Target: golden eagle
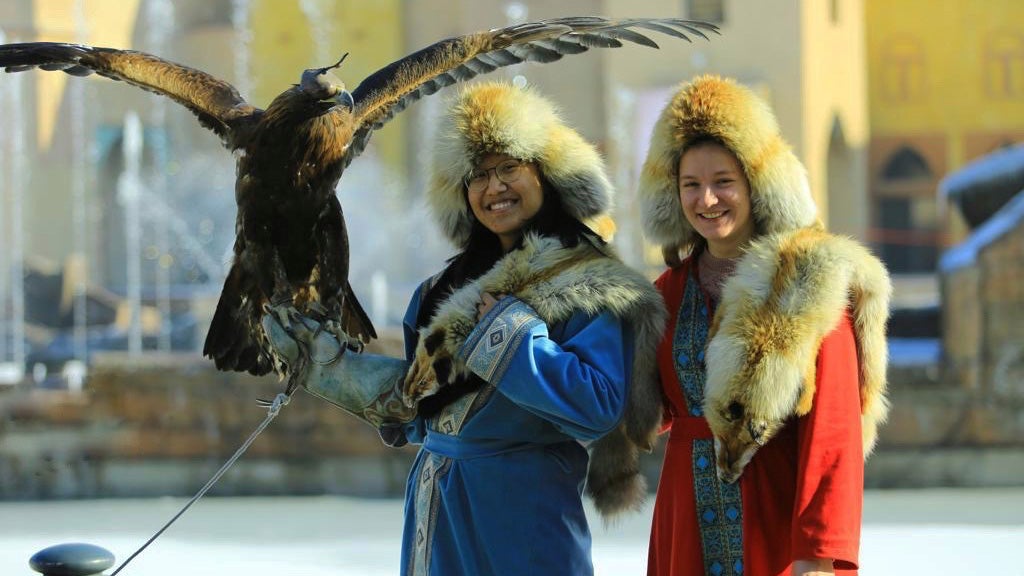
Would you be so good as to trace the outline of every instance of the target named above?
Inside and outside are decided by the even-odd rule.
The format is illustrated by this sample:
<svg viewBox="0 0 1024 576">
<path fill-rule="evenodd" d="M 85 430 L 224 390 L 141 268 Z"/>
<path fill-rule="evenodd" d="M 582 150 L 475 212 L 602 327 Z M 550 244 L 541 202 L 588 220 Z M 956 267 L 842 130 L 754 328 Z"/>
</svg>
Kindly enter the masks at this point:
<svg viewBox="0 0 1024 576">
<path fill-rule="evenodd" d="M 657 44 L 638 30 L 655 31 L 686 40 L 718 29 L 706 23 L 671 18 L 611 20 L 597 17 L 567 17 L 517 25 L 445 39 L 392 63 L 367 77 L 350 94 L 330 71 L 341 64 L 303 71 L 299 82 L 276 97 L 264 111 L 247 103 L 233 86 L 206 73 L 143 52 L 61 43 L 29 43 L 0 45 L 0 66 L 10 73 L 35 68 L 83 76 L 95 73 L 166 96 L 193 111 L 202 125 L 216 133 L 237 158 L 236 200 L 238 208 L 233 260 L 202 353 L 212 358 L 219 369 L 265 374 L 273 368 L 289 372 L 272 354 L 260 322 L 267 305 L 278 311 L 299 307 L 339 321 L 334 326 L 366 342 L 377 334 L 348 283 L 349 252 L 344 217 L 334 190 L 346 166 L 363 151 L 372 133 L 409 104 L 444 87 L 502 67 L 528 61 L 547 63 L 594 48 L 616 48 L 626 41 L 655 48 Z"/>
</svg>

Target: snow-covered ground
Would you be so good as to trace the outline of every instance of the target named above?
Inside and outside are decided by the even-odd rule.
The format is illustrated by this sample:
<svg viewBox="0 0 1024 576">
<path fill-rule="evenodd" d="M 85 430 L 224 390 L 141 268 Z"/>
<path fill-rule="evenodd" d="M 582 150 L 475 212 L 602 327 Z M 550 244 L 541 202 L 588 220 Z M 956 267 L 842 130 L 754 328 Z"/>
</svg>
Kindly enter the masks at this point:
<svg viewBox="0 0 1024 576">
<path fill-rule="evenodd" d="M 250 576 L 315 575 L 373 576 L 397 574 L 402 503 L 396 500 L 370 500 L 333 497 L 298 497 L 294 498 L 204 498 L 121 572 L 121 576 L 220 575 L 228 573 Z M 1024 488 L 976 490 L 972 489 L 869 491 L 866 499 L 861 561 L 863 574 L 875 576 L 916 574 L 943 575 L 984 574 L 1024 576 L 1024 566 L 1016 556 L 1024 547 Z M 112 550 L 120 564 L 182 507 L 184 499 L 147 499 L 0 503 L 0 574 L 7 576 L 31 575 L 27 560 L 36 551 L 58 542 L 86 541 Z M 605 576 L 644 574 L 650 508 L 608 529 L 595 518 L 593 524 L 596 573 Z"/>
</svg>

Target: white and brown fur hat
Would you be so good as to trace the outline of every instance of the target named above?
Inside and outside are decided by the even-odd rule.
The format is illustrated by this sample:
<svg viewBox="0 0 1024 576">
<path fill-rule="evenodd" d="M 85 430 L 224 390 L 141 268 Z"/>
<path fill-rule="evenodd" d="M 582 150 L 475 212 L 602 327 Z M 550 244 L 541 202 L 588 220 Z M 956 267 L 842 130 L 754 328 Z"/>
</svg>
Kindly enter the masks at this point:
<svg viewBox="0 0 1024 576">
<path fill-rule="evenodd" d="M 457 246 L 464 247 L 469 237 L 473 217 L 465 199 L 464 178 L 486 154 L 503 153 L 522 160 L 536 162 L 545 178 L 559 195 L 567 213 L 582 221 L 604 214 L 611 209 L 612 187 L 607 177 L 603 160 L 594 147 L 563 122 L 552 103 L 529 88 L 519 88 L 510 84 L 490 82 L 472 85 L 463 89 L 450 105 L 440 124 L 427 193 L 428 201 L 445 235 Z"/>
<path fill-rule="evenodd" d="M 695 232 L 684 216 L 677 184 L 678 163 L 683 153 L 692 142 L 708 138 L 719 141 L 736 155 L 750 183 L 752 213 L 757 233 L 773 233 L 805 227 L 817 223 L 817 210 L 811 192 L 805 169 L 781 135 L 777 121 L 768 104 L 749 89 L 732 80 L 715 76 L 701 76 L 681 85 L 661 114 L 652 135 L 648 154 L 640 177 L 639 188 L 644 231 L 650 239 L 668 250 L 691 245 L 695 239 Z"/>
</svg>

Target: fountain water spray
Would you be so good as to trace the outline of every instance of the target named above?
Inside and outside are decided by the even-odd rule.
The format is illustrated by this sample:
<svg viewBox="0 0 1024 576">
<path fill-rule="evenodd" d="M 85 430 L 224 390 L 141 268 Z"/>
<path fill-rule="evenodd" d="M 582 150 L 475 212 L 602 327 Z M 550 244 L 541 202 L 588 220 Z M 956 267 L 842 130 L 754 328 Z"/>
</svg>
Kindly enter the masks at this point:
<svg viewBox="0 0 1024 576">
<path fill-rule="evenodd" d="M 86 82 L 70 82 L 67 89 L 70 109 L 71 157 L 72 235 L 77 252 L 73 253 L 73 261 L 76 265 L 71 306 L 73 311 L 73 356 L 78 362 L 85 363 L 88 357 L 87 324 L 87 289 L 90 273 L 89 257 L 90 249 L 88 218 L 89 193 L 87 186 L 91 180 L 88 176 L 88 165 L 90 142 L 86 127 Z M 74 7 L 76 41 L 84 43 L 87 38 L 86 22 L 82 0 L 77 0 Z M 71 272 L 66 268 L 65 273 Z"/>
<path fill-rule="evenodd" d="M 155 225 L 155 242 L 157 249 L 155 268 L 155 286 L 157 306 L 160 312 L 161 322 L 157 348 L 161 351 L 168 352 L 171 348 L 171 331 L 170 274 L 171 262 L 168 223 L 167 218 L 157 217 Z M 155 130 L 155 136 L 152 140 L 155 150 L 156 166 L 151 183 L 152 195 L 161 198 L 166 197 L 168 188 L 166 168 L 169 162 L 169 154 L 167 137 L 167 99 L 156 95 L 149 95 L 149 123 Z M 148 0 L 145 7 L 147 49 L 156 54 L 168 53 L 168 40 L 174 27 L 174 5 L 168 0 Z"/>
<path fill-rule="evenodd" d="M 131 312 L 128 339 L 128 349 L 130 357 L 137 357 L 142 352 L 141 299 L 141 235 L 139 199 L 141 186 L 140 176 L 142 144 L 143 137 L 141 123 L 138 116 L 133 110 L 126 114 L 123 134 L 122 147 L 124 158 L 124 170 L 118 180 L 118 200 L 121 204 L 125 215 L 126 247 L 127 297 Z"/>
</svg>

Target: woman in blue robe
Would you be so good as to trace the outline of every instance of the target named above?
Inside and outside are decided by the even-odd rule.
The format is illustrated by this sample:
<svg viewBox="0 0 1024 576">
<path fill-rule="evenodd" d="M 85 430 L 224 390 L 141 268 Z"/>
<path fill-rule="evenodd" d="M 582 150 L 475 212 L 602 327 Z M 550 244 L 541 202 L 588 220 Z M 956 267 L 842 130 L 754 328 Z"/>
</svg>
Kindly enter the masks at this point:
<svg viewBox="0 0 1024 576">
<path fill-rule="evenodd" d="M 645 492 L 637 463 L 638 451 L 651 448 L 661 412 L 653 355 L 665 321 L 662 300 L 647 280 L 621 263 L 604 240 L 582 223 L 608 212 L 611 189 L 598 153 L 558 117 L 550 103 L 530 90 L 503 84 L 480 84 L 462 91 L 442 120 L 427 197 L 444 232 L 460 251 L 443 271 L 423 283 L 414 294 L 404 319 L 406 359 L 349 352 L 309 318 L 296 318 L 286 328 L 269 316 L 264 324 L 280 355 L 294 359 L 307 352 L 303 388 L 376 426 L 388 444 L 421 444 L 406 487 L 401 573 L 408 575 L 592 575 L 591 540 L 582 499 L 585 488 L 606 517 L 636 506 Z"/>
</svg>

